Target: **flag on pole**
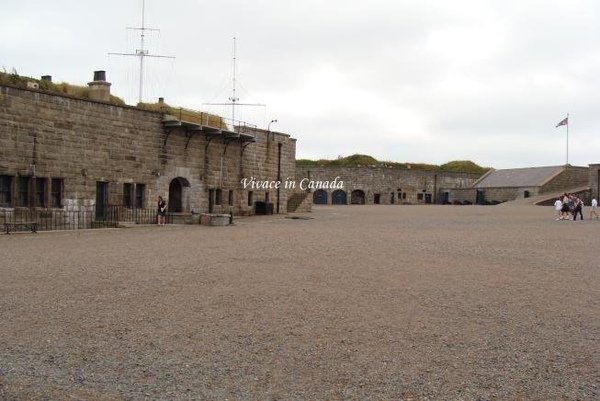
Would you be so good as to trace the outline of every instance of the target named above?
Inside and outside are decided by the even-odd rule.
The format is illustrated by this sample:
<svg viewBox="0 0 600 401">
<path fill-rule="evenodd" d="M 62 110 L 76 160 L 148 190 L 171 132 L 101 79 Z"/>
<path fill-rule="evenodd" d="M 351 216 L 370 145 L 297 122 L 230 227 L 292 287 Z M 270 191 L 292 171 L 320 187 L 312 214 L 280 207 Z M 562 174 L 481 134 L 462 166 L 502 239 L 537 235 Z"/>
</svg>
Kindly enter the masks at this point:
<svg viewBox="0 0 600 401">
<path fill-rule="evenodd" d="M 568 125 L 568 117 L 566 117 L 566 118 L 559 122 L 556 126 L 557 127 L 565 125 Z"/>
</svg>

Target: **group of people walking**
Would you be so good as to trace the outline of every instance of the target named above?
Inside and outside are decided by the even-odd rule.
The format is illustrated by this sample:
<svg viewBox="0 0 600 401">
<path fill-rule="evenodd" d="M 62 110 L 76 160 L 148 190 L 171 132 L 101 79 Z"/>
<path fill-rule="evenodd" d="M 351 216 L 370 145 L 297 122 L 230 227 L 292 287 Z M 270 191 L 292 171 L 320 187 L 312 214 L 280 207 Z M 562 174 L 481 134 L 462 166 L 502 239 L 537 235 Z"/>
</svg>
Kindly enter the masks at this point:
<svg viewBox="0 0 600 401">
<path fill-rule="evenodd" d="M 583 221 L 583 210 L 584 202 L 577 196 L 573 194 L 569 194 L 565 193 L 562 197 L 557 198 L 554 204 L 556 215 L 556 220 L 577 220 L 578 214 Z M 599 217 L 597 212 L 598 204 L 597 199 L 593 198 L 591 202 L 590 219 L 594 218 L 598 219 Z"/>
</svg>

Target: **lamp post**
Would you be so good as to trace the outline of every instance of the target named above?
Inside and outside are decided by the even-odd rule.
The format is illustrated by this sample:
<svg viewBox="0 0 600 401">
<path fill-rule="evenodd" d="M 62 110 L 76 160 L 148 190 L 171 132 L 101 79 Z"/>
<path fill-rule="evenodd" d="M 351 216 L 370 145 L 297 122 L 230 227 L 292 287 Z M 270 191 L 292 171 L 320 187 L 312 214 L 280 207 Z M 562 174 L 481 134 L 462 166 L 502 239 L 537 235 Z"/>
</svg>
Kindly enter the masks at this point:
<svg viewBox="0 0 600 401">
<path fill-rule="evenodd" d="M 267 139 L 270 140 L 271 134 L 271 132 L 270 127 L 272 123 L 276 123 L 278 122 L 277 119 L 273 119 L 268 123 L 267 132 Z"/>
<path fill-rule="evenodd" d="M 280 210 L 280 196 L 281 174 L 281 151 L 282 145 L 280 142 L 278 145 L 278 151 L 277 174 L 277 181 L 279 184 L 277 187 L 277 194 L 276 213 L 279 214 Z M 267 137 L 270 142 L 270 140 L 271 134 L 270 127 L 272 123 L 277 123 L 277 119 L 272 119 L 269 123 L 267 129 Z"/>
</svg>

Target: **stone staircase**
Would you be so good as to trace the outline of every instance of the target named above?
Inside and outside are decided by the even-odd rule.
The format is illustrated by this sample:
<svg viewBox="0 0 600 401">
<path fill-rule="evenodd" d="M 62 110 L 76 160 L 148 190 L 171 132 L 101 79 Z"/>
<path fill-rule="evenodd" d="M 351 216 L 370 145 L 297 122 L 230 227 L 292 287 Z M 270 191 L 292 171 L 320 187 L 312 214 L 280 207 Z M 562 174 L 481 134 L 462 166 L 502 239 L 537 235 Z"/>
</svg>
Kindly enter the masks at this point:
<svg viewBox="0 0 600 401">
<path fill-rule="evenodd" d="M 531 198 L 520 198 L 512 201 L 506 202 L 503 204 L 520 205 L 518 204 L 524 205 L 531 204 L 529 205 L 548 206 L 552 206 L 554 203 L 557 197 L 561 196 L 565 193 L 575 194 L 581 197 L 585 201 L 587 200 L 587 196 L 589 196 L 590 190 L 590 186 L 582 186 L 579 187 L 549 192 L 530 197 Z"/>
<path fill-rule="evenodd" d="M 287 203 L 287 212 L 292 213 L 298 211 L 310 211 L 310 203 L 307 207 L 307 201 L 310 194 L 309 192 L 293 192 L 289 197 Z"/>
</svg>

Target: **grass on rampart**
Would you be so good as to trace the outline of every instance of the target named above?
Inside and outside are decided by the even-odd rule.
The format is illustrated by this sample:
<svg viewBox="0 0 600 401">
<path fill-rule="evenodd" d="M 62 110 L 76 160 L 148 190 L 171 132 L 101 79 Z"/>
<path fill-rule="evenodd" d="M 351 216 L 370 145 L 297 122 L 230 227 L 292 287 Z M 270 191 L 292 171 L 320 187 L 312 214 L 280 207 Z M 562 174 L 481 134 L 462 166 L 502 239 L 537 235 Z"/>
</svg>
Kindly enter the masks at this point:
<svg viewBox="0 0 600 401">
<path fill-rule="evenodd" d="M 473 162 L 468 160 L 456 161 L 451 161 L 441 165 L 437 165 L 421 163 L 406 163 L 386 161 L 379 161 L 371 156 L 367 155 L 357 154 L 345 157 L 339 157 L 333 160 L 323 159 L 318 160 L 300 159 L 296 160 L 297 167 L 379 167 L 401 169 L 409 169 L 433 171 L 439 171 L 462 172 L 468 173 L 483 174 L 489 170 L 489 167 L 482 167 Z"/>
<path fill-rule="evenodd" d="M 83 86 L 73 85 L 65 82 L 59 83 L 54 83 L 49 81 L 37 79 L 25 76 L 20 76 L 14 68 L 10 73 L 5 72 L 0 72 L 0 84 L 15 86 L 24 89 L 28 89 L 28 83 L 31 82 L 39 84 L 39 90 L 54 93 L 71 96 L 83 99 L 89 99 L 90 90 L 88 86 Z M 110 98 L 110 103 L 116 105 L 125 105 L 126 103 L 119 97 L 111 95 Z"/>
</svg>

